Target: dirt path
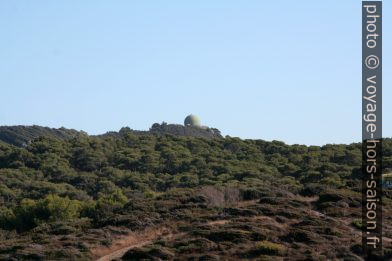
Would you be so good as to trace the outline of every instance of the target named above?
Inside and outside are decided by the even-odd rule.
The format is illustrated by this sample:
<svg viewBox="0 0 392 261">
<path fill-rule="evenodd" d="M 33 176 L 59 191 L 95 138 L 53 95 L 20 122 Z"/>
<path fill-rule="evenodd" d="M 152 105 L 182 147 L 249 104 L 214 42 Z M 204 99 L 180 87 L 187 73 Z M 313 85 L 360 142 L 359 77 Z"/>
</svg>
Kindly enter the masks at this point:
<svg viewBox="0 0 392 261">
<path fill-rule="evenodd" d="M 150 244 L 155 240 L 161 237 L 164 239 L 169 239 L 176 236 L 180 236 L 181 233 L 174 234 L 170 228 L 166 227 L 161 227 L 157 228 L 151 228 L 144 231 L 138 233 L 134 232 L 125 236 L 120 237 L 120 238 L 115 240 L 115 243 L 108 247 L 100 246 L 91 250 L 92 255 L 96 261 L 110 261 L 114 259 L 120 258 L 129 250 L 133 248 L 138 248 Z"/>
<path fill-rule="evenodd" d="M 162 227 L 160 228 L 151 228 L 139 233 L 132 233 L 115 240 L 115 243 L 108 247 L 100 246 L 91 250 L 94 260 L 99 261 L 109 261 L 120 258 L 129 250 L 135 248 L 139 248 L 153 243 L 156 239 L 160 238 L 164 240 L 181 237 L 185 235 L 185 233 L 181 232 L 174 233 L 172 229 L 166 227 Z M 208 226 L 222 225 L 231 222 L 231 220 L 225 219 L 221 220 L 210 221 L 204 224 Z"/>
<path fill-rule="evenodd" d="M 123 236 L 118 239 L 116 239 L 114 243 L 108 247 L 102 246 L 97 247 L 91 250 L 92 255 L 95 261 L 109 261 L 120 258 L 129 250 L 133 248 L 137 248 L 145 246 L 150 244 L 154 241 L 160 237 L 165 240 L 182 236 L 186 233 L 175 233 L 171 228 L 167 227 L 161 227 L 159 228 L 151 228 L 141 232 L 137 233 L 136 232 Z M 205 223 L 208 226 L 223 225 L 232 221 L 228 219 L 222 220 L 216 220 Z M 250 200 L 246 201 L 240 202 L 239 206 L 242 207 L 251 205 L 256 203 L 258 200 Z"/>
<path fill-rule="evenodd" d="M 112 245 L 108 247 L 100 246 L 91 250 L 92 255 L 96 261 L 110 261 L 121 258 L 127 251 L 134 248 L 139 248 L 151 244 L 158 239 L 168 240 L 184 236 L 186 233 L 176 231 L 168 226 L 163 226 L 161 227 L 150 228 L 138 233 L 134 232 L 116 239 Z M 362 234 L 361 230 L 354 228 L 351 224 L 352 219 L 346 218 L 337 218 L 328 216 L 318 210 L 312 209 L 308 209 L 308 215 L 317 218 L 323 218 L 332 220 L 345 226 L 348 231 L 356 238 L 360 238 Z M 278 223 L 274 218 L 263 215 L 260 215 L 249 218 L 255 220 L 272 222 L 273 225 L 283 229 L 292 224 L 297 222 L 297 220 L 291 220 L 291 222 L 284 224 Z M 222 219 L 220 220 L 215 220 L 204 223 L 207 226 L 218 226 L 232 222 L 236 221 L 232 219 Z M 317 201 L 318 197 L 299 197 L 296 199 L 304 202 L 313 203 Z M 248 206 L 256 203 L 256 200 L 251 200 L 249 201 L 241 202 L 241 207 Z M 390 243 L 392 239 L 383 237 L 386 242 Z"/>
<path fill-rule="evenodd" d="M 96 261 L 110 261 L 114 259 L 120 258 L 129 250 L 133 248 L 137 248 L 142 247 L 151 243 L 153 241 L 149 240 L 146 240 L 148 241 L 143 241 L 137 244 L 132 245 L 127 247 L 122 248 L 118 250 L 108 254 L 100 258 L 96 259 Z"/>
<path fill-rule="evenodd" d="M 153 228 L 150 228 L 138 233 L 134 232 L 127 235 L 114 240 L 113 244 L 107 247 L 103 246 L 99 246 L 91 250 L 92 255 L 96 261 L 109 261 L 120 258 L 129 250 L 133 248 L 139 248 L 148 245 L 152 243 L 159 238 L 166 240 L 173 238 L 179 237 L 184 235 L 186 233 L 178 233 L 174 232 L 172 228 L 166 227 L 157 227 Z M 234 221 L 230 219 L 222 219 L 220 220 L 215 220 L 206 222 L 205 225 L 210 226 L 217 226 L 226 224 Z M 263 215 L 255 216 L 250 219 L 261 220 L 259 221 L 267 220 L 274 223 L 277 227 L 282 227 L 285 225 L 277 223 L 273 218 Z M 238 207 L 244 207 L 255 204 L 259 200 L 250 200 L 238 203 Z M 314 198 L 300 198 L 304 200 L 311 202 L 315 200 Z"/>
</svg>

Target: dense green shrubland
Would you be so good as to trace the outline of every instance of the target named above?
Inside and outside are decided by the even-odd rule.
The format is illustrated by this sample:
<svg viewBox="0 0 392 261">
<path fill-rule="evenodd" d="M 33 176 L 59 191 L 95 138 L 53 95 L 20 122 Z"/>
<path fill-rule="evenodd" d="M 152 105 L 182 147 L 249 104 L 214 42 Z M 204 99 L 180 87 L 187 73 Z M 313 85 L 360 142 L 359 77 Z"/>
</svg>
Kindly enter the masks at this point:
<svg viewBox="0 0 392 261">
<path fill-rule="evenodd" d="M 260 140 L 243 140 L 231 137 L 210 139 L 167 135 L 138 135 L 131 132 L 123 133 L 122 137 L 93 137 L 83 136 L 68 141 L 48 138 L 38 138 L 25 147 L 20 148 L 5 144 L 0 144 L 0 183 L 1 227 L 9 229 L 27 230 L 41 222 L 62 219 L 78 218 L 84 216 L 95 217 L 104 215 L 101 209 L 113 209 L 120 208 L 136 193 L 153 194 L 167 191 L 172 188 L 191 188 L 210 185 L 233 184 L 280 183 L 302 190 L 307 190 L 314 185 L 338 188 L 349 186 L 358 187 L 359 182 L 357 173 L 361 163 L 360 144 L 314 146 L 294 145 L 290 146 L 278 141 L 268 142 Z M 388 139 L 384 142 L 386 165 L 390 164 L 392 156 L 392 141 Z M 65 208 L 68 203 L 64 216 L 58 216 L 59 209 L 55 210 L 52 205 Z M 27 213 L 31 213 L 30 220 L 26 220 Z"/>
</svg>

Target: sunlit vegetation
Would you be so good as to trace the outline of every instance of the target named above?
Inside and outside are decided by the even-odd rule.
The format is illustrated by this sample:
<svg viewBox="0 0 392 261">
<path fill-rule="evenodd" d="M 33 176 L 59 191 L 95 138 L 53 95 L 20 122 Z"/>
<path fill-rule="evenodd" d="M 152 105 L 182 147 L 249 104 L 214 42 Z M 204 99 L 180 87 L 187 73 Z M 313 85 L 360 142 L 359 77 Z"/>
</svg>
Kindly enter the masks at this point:
<svg viewBox="0 0 392 261">
<path fill-rule="evenodd" d="M 287 145 L 280 141 L 246 140 L 231 137 L 221 138 L 209 138 L 154 134 L 139 134 L 123 129 L 120 135 L 109 135 L 98 137 L 79 135 L 65 139 L 40 137 L 19 148 L 0 141 L 0 242 L 0 259 L 13 258 L 19 260 L 84 260 L 93 258 L 88 250 L 97 245 L 110 245 L 116 234 L 115 226 L 133 230 L 141 230 L 169 221 L 178 225 L 176 231 L 186 232 L 190 236 L 171 242 L 159 241 L 152 245 L 130 251 L 123 258 L 141 257 L 152 258 L 160 255 L 169 259 L 175 256 L 189 257 L 201 252 L 209 258 L 221 256 L 227 246 L 235 257 L 286 256 L 295 253 L 305 256 L 306 251 L 295 250 L 294 242 L 302 242 L 319 245 L 325 244 L 324 238 L 338 237 L 344 234 L 344 227 L 329 225 L 328 220 L 317 221 L 311 215 L 327 215 L 334 218 L 355 217 L 348 225 L 354 229 L 360 229 L 360 175 L 361 157 L 360 144 L 315 146 Z M 392 140 L 387 138 L 384 142 L 385 167 L 392 166 Z M 195 226 L 225 218 L 232 223 L 223 227 Z M 308 258 L 322 258 L 315 252 L 308 250 Z M 263 224 L 255 222 L 261 215 L 269 217 Z M 353 249 L 347 248 L 340 255 L 348 257 Z M 292 226 L 291 219 L 303 225 Z M 311 204 L 303 199 L 315 197 Z M 36 242 L 41 247 L 32 247 L 31 242 Z M 58 249 L 53 242 L 64 247 Z M 327 256 L 332 259 L 337 256 Z"/>
</svg>

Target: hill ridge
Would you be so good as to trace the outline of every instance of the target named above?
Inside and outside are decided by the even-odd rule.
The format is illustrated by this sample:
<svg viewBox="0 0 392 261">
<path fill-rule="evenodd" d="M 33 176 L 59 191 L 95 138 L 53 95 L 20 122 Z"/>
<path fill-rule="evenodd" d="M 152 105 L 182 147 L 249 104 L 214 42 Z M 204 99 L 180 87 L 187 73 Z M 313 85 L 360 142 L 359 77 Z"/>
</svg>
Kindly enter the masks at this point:
<svg viewBox="0 0 392 261">
<path fill-rule="evenodd" d="M 127 132 L 131 132 L 135 134 L 144 135 L 152 134 L 163 135 L 167 134 L 171 135 L 186 136 L 210 138 L 223 138 L 219 130 L 215 128 L 203 127 L 185 126 L 177 124 L 168 124 L 164 122 L 162 124 L 154 123 L 148 131 L 136 130 L 126 127 L 121 128 L 118 132 L 114 131 L 110 131 L 99 135 L 90 135 L 86 132 L 62 127 L 58 128 L 53 128 L 36 125 L 24 125 L 0 126 L 0 140 L 2 142 L 20 147 L 23 147 L 33 140 L 40 137 L 55 138 L 54 139 L 66 140 L 83 136 L 121 136 Z"/>
</svg>

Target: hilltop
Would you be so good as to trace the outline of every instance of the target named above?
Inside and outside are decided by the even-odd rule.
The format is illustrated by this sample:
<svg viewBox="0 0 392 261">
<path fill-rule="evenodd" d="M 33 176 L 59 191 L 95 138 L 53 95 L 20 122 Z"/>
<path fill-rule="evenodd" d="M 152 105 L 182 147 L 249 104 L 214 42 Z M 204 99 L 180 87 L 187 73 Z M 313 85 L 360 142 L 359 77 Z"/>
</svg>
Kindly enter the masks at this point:
<svg viewBox="0 0 392 261">
<path fill-rule="evenodd" d="M 17 146 L 26 146 L 33 140 L 40 137 L 55 138 L 53 139 L 67 140 L 89 135 L 85 132 L 72 129 L 67 129 L 63 127 L 59 128 L 53 128 L 38 126 L 37 125 L 29 126 L 17 125 L 19 126 L 0 126 L 0 141 Z M 97 136 L 114 136 L 121 137 L 124 133 L 131 132 L 135 134 L 142 135 L 152 134 L 163 135 L 168 134 L 173 135 L 194 137 L 213 138 L 221 138 L 222 136 L 218 129 L 205 127 L 202 128 L 193 126 L 185 126 L 176 124 L 156 123 L 152 125 L 149 131 L 143 131 L 133 130 L 128 127 L 123 128 L 118 132 L 111 131 Z"/>
</svg>

